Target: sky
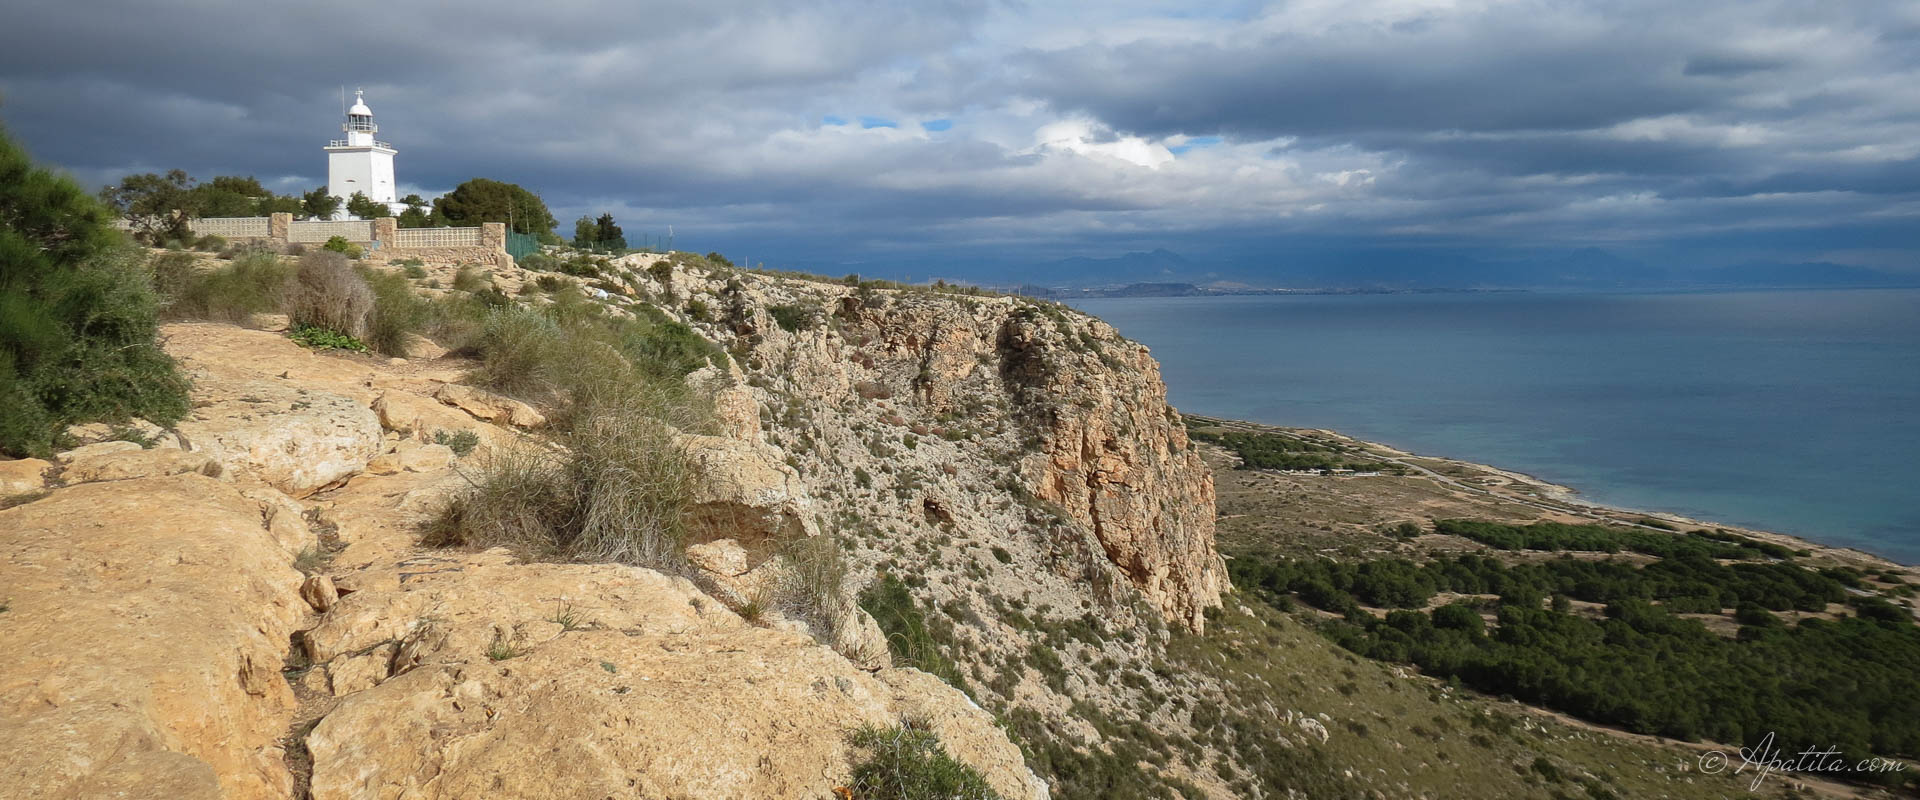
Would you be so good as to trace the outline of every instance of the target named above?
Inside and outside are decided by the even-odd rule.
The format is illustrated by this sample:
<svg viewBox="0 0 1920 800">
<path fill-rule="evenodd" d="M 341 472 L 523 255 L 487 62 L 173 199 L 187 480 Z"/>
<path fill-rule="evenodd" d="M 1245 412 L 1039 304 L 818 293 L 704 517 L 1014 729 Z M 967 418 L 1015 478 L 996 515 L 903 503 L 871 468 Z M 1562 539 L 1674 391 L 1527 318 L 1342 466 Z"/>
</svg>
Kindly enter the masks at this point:
<svg viewBox="0 0 1920 800">
<path fill-rule="evenodd" d="M 0 121 L 38 157 L 95 186 L 131 172 L 184 168 L 198 177 L 247 173 L 286 193 L 325 183 L 324 143 L 339 134 L 341 88 L 362 88 L 396 160 L 401 191 L 434 196 L 473 176 L 517 182 L 543 196 L 568 233 L 576 216 L 612 212 L 635 241 L 674 230 L 676 246 L 777 266 L 910 277 L 965 277 L 974 264 L 1029 264 L 1164 248 L 1199 261 L 1258 266 L 1279 259 L 1529 259 L 1584 248 L 1661 263 L 1827 262 L 1920 273 L 1920 2 L 1735 0 L 1310 0 L 1270 3 L 781 1 L 367 3 L 14 1 L 0 30 Z"/>
</svg>

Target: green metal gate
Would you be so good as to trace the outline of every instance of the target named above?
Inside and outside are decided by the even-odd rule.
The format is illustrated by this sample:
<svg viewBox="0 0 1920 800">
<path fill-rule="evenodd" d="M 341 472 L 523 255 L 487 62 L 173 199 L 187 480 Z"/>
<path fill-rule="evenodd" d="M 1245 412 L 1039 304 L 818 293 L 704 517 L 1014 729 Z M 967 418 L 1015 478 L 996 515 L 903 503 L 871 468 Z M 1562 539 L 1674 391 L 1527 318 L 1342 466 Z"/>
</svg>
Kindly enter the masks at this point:
<svg viewBox="0 0 1920 800">
<path fill-rule="evenodd" d="M 510 230 L 506 233 L 505 247 L 508 253 L 517 261 L 531 254 L 540 252 L 541 248 L 538 237 L 533 235 L 517 233 Z"/>
</svg>

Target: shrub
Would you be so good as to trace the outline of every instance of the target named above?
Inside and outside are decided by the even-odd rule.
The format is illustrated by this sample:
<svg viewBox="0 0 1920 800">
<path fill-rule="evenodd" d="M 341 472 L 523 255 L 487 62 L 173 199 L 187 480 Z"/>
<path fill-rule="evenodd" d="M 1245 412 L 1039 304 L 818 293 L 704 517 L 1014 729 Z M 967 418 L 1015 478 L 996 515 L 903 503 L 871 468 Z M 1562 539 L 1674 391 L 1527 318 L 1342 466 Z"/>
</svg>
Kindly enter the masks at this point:
<svg viewBox="0 0 1920 800">
<path fill-rule="evenodd" d="M 681 566 L 685 513 L 692 489 L 692 470 L 687 454 L 673 439 L 672 431 L 647 412 L 650 405 L 644 397 L 608 392 L 574 418 L 574 428 L 558 437 L 567 450 L 562 454 L 530 445 L 497 452 L 467 491 L 455 497 L 429 525 L 423 541 L 432 545 L 508 546 L 528 558 L 588 561 L 614 561 L 673 570 Z"/>
<path fill-rule="evenodd" d="M 464 430 L 453 432 L 442 430 L 435 433 L 433 439 L 434 443 L 449 447 L 457 457 L 465 457 L 479 444 L 478 434 L 471 430 Z"/>
<path fill-rule="evenodd" d="M 364 253 L 360 247 L 341 236 L 336 235 L 329 238 L 327 242 L 321 246 L 323 250 L 339 253 L 350 259 L 360 259 Z"/>
<path fill-rule="evenodd" d="M 207 234 L 196 239 L 192 245 L 195 250 L 206 252 L 217 252 L 225 249 L 228 244 L 226 239 L 220 236 L 212 234 Z"/>
<path fill-rule="evenodd" d="M 338 349 L 364 353 L 369 351 L 369 347 L 357 338 L 324 327 L 309 325 L 297 325 L 287 334 L 294 342 L 308 348 L 319 350 Z"/>
<path fill-rule="evenodd" d="M 770 305 L 767 310 L 781 329 L 790 332 L 812 329 L 817 324 L 817 320 L 811 309 L 798 305 Z"/>
<path fill-rule="evenodd" d="M 374 299 L 373 292 L 342 255 L 332 251 L 317 251 L 301 256 L 288 292 L 288 312 L 295 327 L 319 327 L 359 339 L 366 336 L 368 319 L 373 309 Z"/>
<path fill-rule="evenodd" d="M 556 271 L 557 260 L 550 256 L 538 252 L 528 254 L 517 260 L 517 266 L 530 271 L 543 271 L 547 272 Z"/>
<path fill-rule="evenodd" d="M 411 279 L 420 279 L 428 277 L 428 273 L 421 264 L 417 263 L 402 265 L 403 273 L 406 278 Z"/>
<path fill-rule="evenodd" d="M 162 315 L 172 318 L 206 319 L 244 324 L 254 314 L 280 311 L 285 304 L 292 271 L 271 253 L 249 253 L 218 269 L 195 273 L 192 255 L 162 252 L 151 260 L 150 269 L 156 287 L 162 296 Z"/>
<path fill-rule="evenodd" d="M 49 454 L 56 434 L 69 424 L 97 420 L 116 422 L 138 416 L 166 426 L 187 412 L 187 386 L 170 358 L 155 344 L 157 303 L 141 259 L 110 224 L 108 212 L 69 179 L 32 166 L 25 153 L 0 134 L 0 409 L 0 453 L 20 456 Z"/>
<path fill-rule="evenodd" d="M 420 331 L 431 319 L 434 309 L 428 300 L 416 294 L 404 274 L 363 268 L 359 272 L 372 294 L 373 308 L 367 319 L 365 342 L 375 351 L 394 356 L 407 356 L 407 336 Z"/>
<path fill-rule="evenodd" d="M 854 800 L 987 800 L 998 797 L 980 772 L 948 755 L 936 735 L 922 724 L 905 720 L 898 726 L 890 728 L 869 725 L 859 728 L 849 736 L 849 744 L 865 756 L 854 767 L 848 788 Z"/>
<path fill-rule="evenodd" d="M 830 532 L 813 536 L 795 536 L 780 542 L 779 551 L 788 561 L 788 569 L 775 589 L 772 602 L 790 618 L 802 620 L 824 641 L 835 641 L 850 609 L 845 591 L 845 580 L 848 569 L 838 537 Z"/>
<path fill-rule="evenodd" d="M 457 291 L 476 293 L 484 291 L 491 287 L 490 277 L 470 265 L 461 265 L 456 272 L 451 288 Z"/>
<path fill-rule="evenodd" d="M 859 595 L 859 605 L 872 616 L 886 637 L 890 651 L 897 662 L 925 671 L 964 691 L 965 683 L 959 668 L 944 652 L 941 631 L 931 626 L 902 581 L 891 575 L 883 574 Z"/>
</svg>

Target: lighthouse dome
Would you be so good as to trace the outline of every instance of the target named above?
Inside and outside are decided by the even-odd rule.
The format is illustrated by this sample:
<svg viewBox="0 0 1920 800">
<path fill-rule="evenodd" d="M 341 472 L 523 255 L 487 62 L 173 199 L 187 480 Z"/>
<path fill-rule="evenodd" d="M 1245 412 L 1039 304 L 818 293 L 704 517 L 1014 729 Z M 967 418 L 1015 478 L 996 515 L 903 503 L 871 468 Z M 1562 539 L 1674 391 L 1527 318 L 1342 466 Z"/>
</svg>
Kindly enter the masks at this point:
<svg viewBox="0 0 1920 800">
<path fill-rule="evenodd" d="M 347 113 L 351 116 L 371 116 L 372 112 L 361 97 L 359 92 L 356 92 L 355 102 Z"/>
</svg>

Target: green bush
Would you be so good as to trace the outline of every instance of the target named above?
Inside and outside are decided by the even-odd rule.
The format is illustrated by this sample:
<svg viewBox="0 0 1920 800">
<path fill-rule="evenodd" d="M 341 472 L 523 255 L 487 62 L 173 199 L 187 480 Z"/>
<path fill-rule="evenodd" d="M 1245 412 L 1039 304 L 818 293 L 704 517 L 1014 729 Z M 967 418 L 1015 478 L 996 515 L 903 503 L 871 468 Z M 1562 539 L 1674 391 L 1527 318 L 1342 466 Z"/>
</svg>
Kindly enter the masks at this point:
<svg viewBox="0 0 1920 800">
<path fill-rule="evenodd" d="M 68 179 L 33 166 L 25 153 L 0 133 L 0 409 L 0 453 L 19 456 L 50 454 L 57 434 L 68 425 L 95 420 L 114 422 L 140 417 L 166 426 L 187 412 L 187 386 L 172 361 L 155 343 L 157 303 L 142 262 L 125 237 L 112 228 L 107 211 Z"/>
<path fill-rule="evenodd" d="M 859 595 L 859 606 L 871 615 L 886 636 L 890 651 L 897 662 L 927 672 L 964 691 L 966 686 L 960 668 L 945 654 L 951 631 L 932 624 L 917 605 L 905 584 L 895 576 L 883 574 Z"/>
<path fill-rule="evenodd" d="M 228 246 L 227 240 L 219 235 L 207 234 L 196 239 L 193 244 L 195 250 L 206 252 L 219 252 Z"/>
<path fill-rule="evenodd" d="M 350 259 L 360 259 L 364 253 L 360 247 L 341 236 L 336 235 L 329 238 L 327 242 L 321 246 L 323 250 L 339 253 Z"/>
<path fill-rule="evenodd" d="M 990 800 L 998 797 L 979 771 L 947 754 L 937 736 L 921 724 L 905 720 L 897 727 L 862 726 L 849 736 L 849 744 L 865 756 L 854 766 L 848 787 L 854 800 Z"/>
<path fill-rule="evenodd" d="M 365 342 L 372 349 L 383 354 L 407 357 L 407 336 L 422 330 L 432 319 L 434 312 L 432 303 L 415 292 L 404 274 L 362 267 L 360 275 L 372 293 L 373 305 L 366 322 Z"/>
<path fill-rule="evenodd" d="M 295 325 L 288 335 L 294 342 L 308 348 L 319 350 L 337 349 L 363 353 L 369 352 L 369 347 L 357 338 L 324 327 L 311 325 Z"/>
<path fill-rule="evenodd" d="M 435 432 L 433 439 L 434 443 L 449 447 L 457 457 L 464 457 L 471 453 L 479 443 L 478 434 L 471 430 L 464 430 L 453 432 L 443 430 Z"/>
<path fill-rule="evenodd" d="M 770 315 L 781 329 L 790 332 L 811 329 L 817 325 L 818 319 L 811 309 L 798 305 L 772 305 L 767 308 Z"/>
<path fill-rule="evenodd" d="M 200 319 L 244 323 L 254 314 L 282 311 L 286 301 L 292 270 L 271 253 L 253 253 L 241 256 L 226 266 L 206 272 L 194 272 L 192 255 L 178 253 L 160 253 L 151 260 L 150 267 L 154 282 L 162 297 L 164 316 L 171 318 Z"/>
</svg>

